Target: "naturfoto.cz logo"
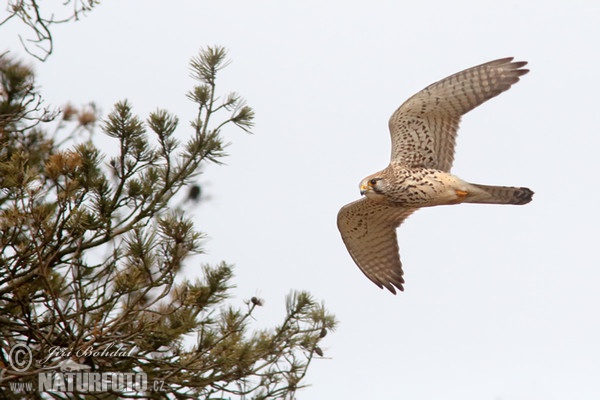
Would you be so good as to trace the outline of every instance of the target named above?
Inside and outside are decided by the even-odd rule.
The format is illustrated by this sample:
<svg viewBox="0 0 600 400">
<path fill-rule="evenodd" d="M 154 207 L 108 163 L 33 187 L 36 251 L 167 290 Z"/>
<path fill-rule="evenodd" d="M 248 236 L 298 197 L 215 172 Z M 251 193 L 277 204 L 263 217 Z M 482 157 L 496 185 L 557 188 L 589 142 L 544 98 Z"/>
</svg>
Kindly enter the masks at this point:
<svg viewBox="0 0 600 400">
<path fill-rule="evenodd" d="M 147 377 L 146 373 L 98 372 L 44 372 L 38 374 L 38 392 L 77 392 L 82 393 L 105 392 L 113 391 L 116 392 L 142 392 L 148 390 Z"/>
<path fill-rule="evenodd" d="M 71 358 L 76 357 L 131 357 L 135 349 L 127 350 L 121 345 L 113 346 L 112 344 L 101 350 L 91 347 L 79 349 L 74 351 L 59 347 L 51 348 L 49 354 L 38 364 L 43 365 L 63 359 L 51 367 L 41 367 L 44 371 L 37 374 L 37 387 L 31 382 L 10 381 L 10 387 L 15 392 L 54 392 L 67 393 L 71 392 L 84 393 L 114 392 L 123 393 L 131 392 L 162 391 L 166 390 L 162 381 L 154 381 L 149 387 L 147 374 L 143 372 L 102 372 L 92 371 L 89 365 L 78 363 Z M 31 368 L 33 361 L 33 355 L 31 349 L 23 344 L 17 344 L 10 349 L 8 361 L 12 371 L 22 374 Z"/>
</svg>

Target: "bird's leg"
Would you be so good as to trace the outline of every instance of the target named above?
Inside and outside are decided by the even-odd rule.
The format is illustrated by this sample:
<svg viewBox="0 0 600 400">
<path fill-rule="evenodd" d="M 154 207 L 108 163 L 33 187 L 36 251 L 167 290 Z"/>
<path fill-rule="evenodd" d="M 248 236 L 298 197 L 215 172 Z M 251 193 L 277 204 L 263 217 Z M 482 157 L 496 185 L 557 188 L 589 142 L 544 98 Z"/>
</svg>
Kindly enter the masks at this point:
<svg viewBox="0 0 600 400">
<path fill-rule="evenodd" d="M 463 202 L 469 193 L 466 191 L 455 189 L 455 191 L 457 198 L 457 202 Z"/>
</svg>

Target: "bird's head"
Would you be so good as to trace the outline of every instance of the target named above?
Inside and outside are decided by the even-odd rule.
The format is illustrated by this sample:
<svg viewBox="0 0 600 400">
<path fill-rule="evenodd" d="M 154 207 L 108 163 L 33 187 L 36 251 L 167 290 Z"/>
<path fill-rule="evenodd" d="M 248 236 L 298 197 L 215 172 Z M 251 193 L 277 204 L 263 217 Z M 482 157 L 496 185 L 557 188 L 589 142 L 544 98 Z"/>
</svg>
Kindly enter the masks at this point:
<svg viewBox="0 0 600 400">
<path fill-rule="evenodd" d="M 383 177 L 381 173 L 376 173 L 365 178 L 361 181 L 360 186 L 360 193 L 375 201 L 382 201 L 386 200 L 385 192 L 387 185 L 387 180 Z"/>
</svg>

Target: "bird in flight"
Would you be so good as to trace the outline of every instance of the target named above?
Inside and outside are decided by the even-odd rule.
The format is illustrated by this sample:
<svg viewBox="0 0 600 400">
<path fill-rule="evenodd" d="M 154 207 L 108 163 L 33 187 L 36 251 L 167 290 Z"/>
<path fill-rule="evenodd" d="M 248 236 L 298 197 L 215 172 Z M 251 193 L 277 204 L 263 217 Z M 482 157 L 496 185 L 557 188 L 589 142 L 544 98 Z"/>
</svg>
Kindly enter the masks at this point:
<svg viewBox="0 0 600 400">
<path fill-rule="evenodd" d="M 337 216 L 337 224 L 343 240 L 352 258 L 365 275 L 379 287 L 384 288 L 395 294 L 397 289 L 403 291 L 404 278 L 395 229 L 415 210 L 424 207 L 465 203 L 522 205 L 530 202 L 534 193 L 529 188 L 517 187 L 493 186 L 469 183 L 450 173 L 453 162 L 456 136 L 461 116 L 490 99 L 507 90 L 529 71 L 523 68 L 527 62 L 516 62 L 511 58 L 503 58 L 464 70 L 430 85 L 407 100 L 393 113 L 389 121 L 392 146 L 390 164 L 384 169 L 363 179 L 360 183 L 360 192 L 364 197 L 342 207 Z"/>
</svg>

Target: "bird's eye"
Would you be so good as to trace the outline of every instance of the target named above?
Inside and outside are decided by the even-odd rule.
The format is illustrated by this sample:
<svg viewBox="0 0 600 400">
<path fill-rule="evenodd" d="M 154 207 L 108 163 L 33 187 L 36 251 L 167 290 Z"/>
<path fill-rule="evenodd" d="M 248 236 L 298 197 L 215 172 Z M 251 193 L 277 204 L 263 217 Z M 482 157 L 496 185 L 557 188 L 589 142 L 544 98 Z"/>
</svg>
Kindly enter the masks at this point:
<svg viewBox="0 0 600 400">
<path fill-rule="evenodd" d="M 371 179 L 369 182 L 369 183 L 371 186 L 375 186 L 376 185 L 378 180 L 376 179 Z"/>
</svg>

